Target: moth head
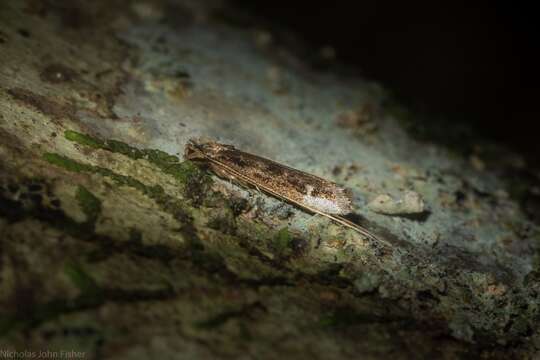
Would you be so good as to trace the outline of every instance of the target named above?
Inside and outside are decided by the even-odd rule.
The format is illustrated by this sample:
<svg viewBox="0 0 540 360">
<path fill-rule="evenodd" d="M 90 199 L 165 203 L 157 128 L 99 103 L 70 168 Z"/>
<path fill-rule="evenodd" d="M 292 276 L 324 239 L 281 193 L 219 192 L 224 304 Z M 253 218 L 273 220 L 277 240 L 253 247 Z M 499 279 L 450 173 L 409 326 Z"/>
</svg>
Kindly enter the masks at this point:
<svg viewBox="0 0 540 360">
<path fill-rule="evenodd" d="M 204 154 L 204 150 L 200 144 L 194 139 L 190 139 L 185 146 L 184 153 L 184 158 L 188 160 L 203 160 L 206 158 Z"/>
<path fill-rule="evenodd" d="M 211 140 L 203 138 L 198 138 L 196 139 L 190 139 L 186 145 L 184 153 L 184 158 L 190 160 L 202 160 L 214 158 L 222 151 L 235 148 L 229 145 L 221 144 Z"/>
</svg>

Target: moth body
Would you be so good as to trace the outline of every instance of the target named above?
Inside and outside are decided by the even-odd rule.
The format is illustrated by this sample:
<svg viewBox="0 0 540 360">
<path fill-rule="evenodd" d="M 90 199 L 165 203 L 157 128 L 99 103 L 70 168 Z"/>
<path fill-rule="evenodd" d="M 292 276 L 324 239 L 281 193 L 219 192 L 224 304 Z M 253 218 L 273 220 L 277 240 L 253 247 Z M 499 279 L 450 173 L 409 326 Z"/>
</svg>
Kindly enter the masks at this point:
<svg viewBox="0 0 540 360">
<path fill-rule="evenodd" d="M 342 215 L 352 212 L 350 192 L 332 182 L 296 169 L 286 166 L 265 158 L 238 150 L 232 146 L 211 141 L 205 142 L 192 141 L 186 146 L 185 157 L 191 160 L 201 160 L 209 163 L 211 169 L 219 176 L 239 180 L 280 198 L 304 207 L 317 210 L 325 213 Z"/>
<path fill-rule="evenodd" d="M 342 216 L 351 212 L 352 208 L 350 192 L 334 183 L 311 174 L 286 166 L 265 158 L 238 150 L 234 146 L 222 144 L 212 141 L 190 140 L 185 148 L 184 158 L 194 161 L 201 161 L 208 165 L 215 174 L 221 177 L 232 180 L 243 185 L 247 184 L 284 201 L 289 202 L 309 212 L 320 214 L 369 238 L 387 245 L 393 246 L 386 241 L 379 238 L 363 227 L 348 220 Z"/>
</svg>

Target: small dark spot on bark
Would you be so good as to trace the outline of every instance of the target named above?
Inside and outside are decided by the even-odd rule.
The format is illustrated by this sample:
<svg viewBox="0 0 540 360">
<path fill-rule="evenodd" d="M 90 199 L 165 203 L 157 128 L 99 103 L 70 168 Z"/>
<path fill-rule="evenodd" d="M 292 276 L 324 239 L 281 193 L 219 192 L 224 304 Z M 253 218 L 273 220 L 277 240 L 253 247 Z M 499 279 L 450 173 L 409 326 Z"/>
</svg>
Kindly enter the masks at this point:
<svg viewBox="0 0 540 360">
<path fill-rule="evenodd" d="M 39 194 L 30 194 L 29 196 L 31 200 L 34 204 L 41 204 L 43 199 L 42 200 L 42 196 Z"/>
<path fill-rule="evenodd" d="M 59 200 L 57 199 L 53 199 L 53 201 L 52 199 L 50 203 L 53 207 L 58 208 L 59 208 L 61 204 Z"/>
<path fill-rule="evenodd" d="M 398 216 L 411 220 L 419 222 L 425 222 L 429 218 L 431 214 L 431 210 L 424 210 L 423 212 L 410 214 L 395 214 Z"/>
<path fill-rule="evenodd" d="M 249 204 L 247 200 L 243 198 L 232 198 L 230 202 L 230 207 L 235 217 L 241 214 L 246 211 L 249 207 Z"/>
<path fill-rule="evenodd" d="M 514 323 L 514 320 L 510 319 L 504 327 L 503 330 L 504 332 L 508 332 L 510 330 Z"/>
<path fill-rule="evenodd" d="M 41 72 L 40 77 L 42 81 L 51 83 L 55 84 L 65 82 L 70 82 L 74 80 L 77 76 L 77 72 L 70 68 L 64 65 L 60 64 L 50 64 Z"/>
<path fill-rule="evenodd" d="M 189 73 L 185 71 L 181 70 L 179 70 L 175 74 L 174 73 L 175 77 L 182 79 L 190 79 L 191 77 Z"/>
<path fill-rule="evenodd" d="M 22 37 L 29 38 L 30 36 L 30 34 L 28 30 L 24 29 L 23 30 L 22 28 L 17 30 L 18 34 L 22 36 Z"/>
<path fill-rule="evenodd" d="M 466 199 L 467 198 L 466 194 L 462 191 L 459 190 L 454 193 L 456 203 L 461 206 Z"/>
<path fill-rule="evenodd" d="M 429 290 L 425 290 L 427 291 L 418 291 L 416 295 L 417 299 L 420 301 L 428 301 L 437 300 Z"/>
<path fill-rule="evenodd" d="M 342 170 L 343 169 L 339 166 L 335 166 L 332 171 L 332 174 L 335 176 L 337 176 L 341 174 Z"/>
<path fill-rule="evenodd" d="M 300 257 L 304 255 L 307 251 L 309 247 L 309 242 L 306 240 L 302 238 L 297 237 L 293 237 L 293 238 L 290 243 L 290 246 L 293 252 L 293 257 Z"/>
<path fill-rule="evenodd" d="M 30 184 L 28 187 L 28 190 L 31 192 L 39 192 L 43 190 L 44 188 L 42 184 L 38 183 L 34 184 Z"/>
</svg>

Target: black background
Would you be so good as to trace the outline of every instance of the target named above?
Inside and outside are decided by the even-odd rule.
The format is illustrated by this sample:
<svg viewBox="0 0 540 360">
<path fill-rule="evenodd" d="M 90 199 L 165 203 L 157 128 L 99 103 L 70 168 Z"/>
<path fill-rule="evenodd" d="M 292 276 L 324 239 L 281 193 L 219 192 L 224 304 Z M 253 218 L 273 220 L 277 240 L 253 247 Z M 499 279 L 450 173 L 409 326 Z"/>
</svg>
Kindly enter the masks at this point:
<svg viewBox="0 0 540 360">
<path fill-rule="evenodd" d="M 236 4 L 277 27 L 303 39 L 314 48 L 330 45 L 336 49 L 338 60 L 357 69 L 367 78 L 380 81 L 415 109 L 444 118 L 442 126 L 448 123 L 465 123 L 471 126 L 481 135 L 505 144 L 525 154 L 534 162 L 540 153 L 539 136 L 535 127 L 540 111 L 540 101 L 537 89 L 539 60 L 537 48 L 538 26 L 538 14 L 532 6 L 524 2 L 438 2 L 380 1 L 288 2 L 260 2 L 237 0 Z"/>
</svg>

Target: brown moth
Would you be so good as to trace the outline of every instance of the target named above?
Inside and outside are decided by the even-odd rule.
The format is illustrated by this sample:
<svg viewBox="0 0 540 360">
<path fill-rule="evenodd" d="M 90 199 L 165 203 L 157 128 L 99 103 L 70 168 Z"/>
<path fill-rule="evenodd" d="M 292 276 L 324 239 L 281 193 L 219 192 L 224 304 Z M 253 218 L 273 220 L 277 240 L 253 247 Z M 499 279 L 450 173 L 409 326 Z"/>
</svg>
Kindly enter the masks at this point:
<svg viewBox="0 0 540 360">
<path fill-rule="evenodd" d="M 367 237 L 380 242 L 384 242 L 363 227 L 340 216 L 350 213 L 352 209 L 351 192 L 332 182 L 308 173 L 286 166 L 265 158 L 238 150 L 233 146 L 215 142 L 191 139 L 186 145 L 184 154 L 185 158 L 194 161 L 201 161 L 207 164 L 216 175 L 253 187 L 279 199 L 293 204 L 307 211 L 325 216 L 336 222 L 353 229 Z"/>
</svg>

